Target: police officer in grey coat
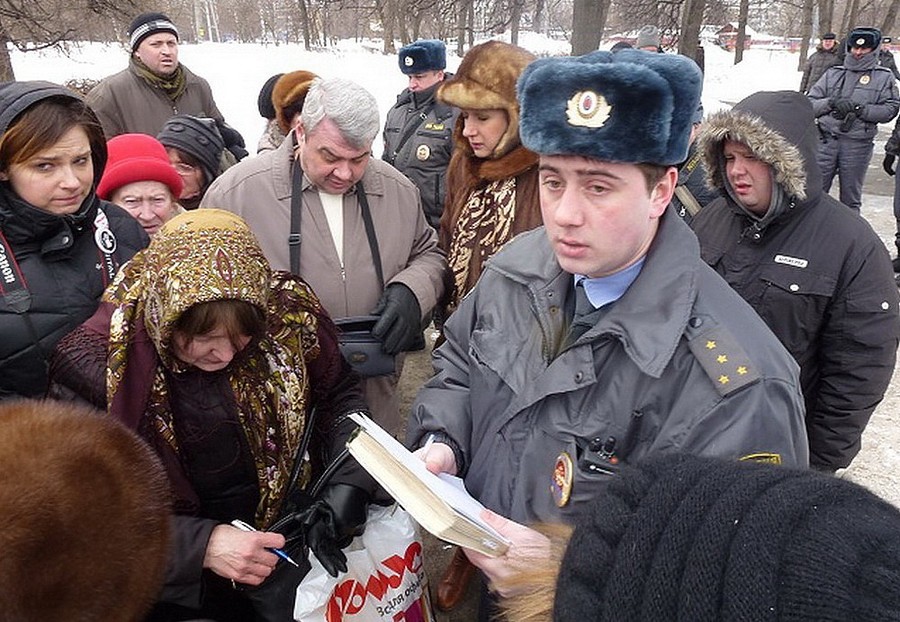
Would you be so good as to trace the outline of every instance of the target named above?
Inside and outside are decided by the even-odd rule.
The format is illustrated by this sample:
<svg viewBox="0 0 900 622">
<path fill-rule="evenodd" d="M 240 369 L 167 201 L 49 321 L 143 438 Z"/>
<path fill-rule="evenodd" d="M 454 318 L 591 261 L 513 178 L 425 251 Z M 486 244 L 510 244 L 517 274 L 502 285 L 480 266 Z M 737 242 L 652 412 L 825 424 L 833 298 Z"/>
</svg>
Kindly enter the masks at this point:
<svg viewBox="0 0 900 622">
<path fill-rule="evenodd" d="M 621 465 L 650 455 L 676 452 L 806 466 L 808 453 L 797 365 L 752 309 L 700 259 L 698 241 L 678 215 L 667 210 L 677 182 L 677 165 L 686 158 L 693 114 L 698 105 L 702 75 L 693 61 L 683 56 L 624 50 L 615 53 L 600 51 L 578 58 L 545 58 L 530 63 L 518 81 L 522 145 L 540 155 L 540 199 L 544 227 L 518 235 L 488 262 L 478 283 L 444 325 L 446 340 L 433 356 L 436 373 L 417 395 L 407 437 L 431 470 L 463 476 L 468 490 L 492 511 L 485 519 L 513 542 L 502 557 L 491 558 L 466 550 L 467 555 L 495 585 L 523 557 L 545 552 L 546 539 L 524 523 L 572 521 L 606 486 Z"/>
<path fill-rule="evenodd" d="M 808 96 L 812 103 L 821 137 L 817 158 L 822 174 L 823 190 L 829 193 L 835 174 L 839 177 L 841 202 L 858 212 L 861 206 L 862 188 L 866 172 L 873 153 L 877 125 L 892 120 L 900 109 L 900 97 L 894 77 L 890 70 L 879 65 L 878 49 L 881 42 L 881 31 L 875 28 L 856 28 L 848 35 L 847 52 L 842 65 L 830 68 L 810 90 Z"/>
<path fill-rule="evenodd" d="M 438 230 L 445 197 L 445 175 L 453 147 L 452 133 L 459 110 L 435 99 L 435 92 L 446 77 L 446 45 L 440 40 L 419 40 L 402 48 L 398 54 L 400 70 L 409 78 L 408 87 L 401 92 L 395 105 L 388 111 L 383 134 L 384 150 L 382 159 L 398 169 L 418 187 L 427 222 Z"/>
</svg>

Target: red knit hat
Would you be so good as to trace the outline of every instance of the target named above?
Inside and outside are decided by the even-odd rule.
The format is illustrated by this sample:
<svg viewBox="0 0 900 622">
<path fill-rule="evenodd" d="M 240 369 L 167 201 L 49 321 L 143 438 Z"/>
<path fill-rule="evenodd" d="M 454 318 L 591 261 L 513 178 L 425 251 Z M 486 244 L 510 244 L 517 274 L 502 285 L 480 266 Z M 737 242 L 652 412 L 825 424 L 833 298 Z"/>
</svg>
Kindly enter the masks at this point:
<svg viewBox="0 0 900 622">
<path fill-rule="evenodd" d="M 135 133 L 115 136 L 107 142 L 108 156 L 104 172 L 97 189 L 98 196 L 106 201 L 119 188 L 128 184 L 141 181 L 156 181 L 165 184 L 170 190 L 175 200 L 180 196 L 183 186 L 183 182 L 177 171 L 171 164 L 164 146 L 154 137 L 148 135 Z"/>
</svg>

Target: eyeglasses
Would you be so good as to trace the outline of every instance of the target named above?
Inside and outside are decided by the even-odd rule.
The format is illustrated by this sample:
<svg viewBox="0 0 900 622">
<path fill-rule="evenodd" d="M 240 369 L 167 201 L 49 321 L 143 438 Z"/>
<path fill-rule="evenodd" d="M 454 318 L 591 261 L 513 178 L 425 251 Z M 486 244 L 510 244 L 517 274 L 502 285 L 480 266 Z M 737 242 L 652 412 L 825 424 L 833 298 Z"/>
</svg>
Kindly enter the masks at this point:
<svg viewBox="0 0 900 622">
<path fill-rule="evenodd" d="M 179 174 L 192 174 L 196 170 L 196 166 L 183 162 L 177 162 L 172 164 L 173 166 Z"/>
</svg>

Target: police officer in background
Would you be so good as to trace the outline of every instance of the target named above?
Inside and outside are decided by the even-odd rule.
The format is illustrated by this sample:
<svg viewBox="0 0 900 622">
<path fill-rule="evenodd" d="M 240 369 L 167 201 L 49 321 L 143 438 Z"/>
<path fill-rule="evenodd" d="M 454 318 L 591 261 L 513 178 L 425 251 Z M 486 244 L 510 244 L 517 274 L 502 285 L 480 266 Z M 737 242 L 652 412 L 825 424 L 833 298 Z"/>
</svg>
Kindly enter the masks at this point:
<svg viewBox="0 0 900 622">
<path fill-rule="evenodd" d="M 847 52 L 842 65 L 830 68 L 810 89 L 808 96 L 812 103 L 821 136 L 817 157 L 822 176 L 823 190 L 829 193 L 835 174 L 840 178 L 840 201 L 859 213 L 865 175 L 873 153 L 877 125 L 892 120 L 900 109 L 900 98 L 894 77 L 890 70 L 880 65 L 878 53 L 882 37 L 881 31 L 875 28 L 855 28 L 847 38 Z"/>
<path fill-rule="evenodd" d="M 396 103 L 388 112 L 383 133 L 384 151 L 382 159 L 397 168 L 418 187 L 427 221 L 433 228 L 438 229 L 445 196 L 444 178 L 453 147 L 452 133 L 459 110 L 435 99 L 435 92 L 446 76 L 446 52 L 445 44 L 438 40 L 420 40 L 401 48 L 399 55 L 399 66 L 402 73 L 408 76 L 408 87 L 401 92 Z"/>
</svg>

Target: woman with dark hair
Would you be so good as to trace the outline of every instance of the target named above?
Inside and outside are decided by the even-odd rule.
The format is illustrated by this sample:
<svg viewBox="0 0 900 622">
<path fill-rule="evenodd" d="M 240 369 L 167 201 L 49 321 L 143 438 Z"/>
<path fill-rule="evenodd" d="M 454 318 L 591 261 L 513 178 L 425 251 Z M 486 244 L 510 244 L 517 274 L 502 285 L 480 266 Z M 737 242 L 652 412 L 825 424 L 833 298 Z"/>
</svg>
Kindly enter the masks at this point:
<svg viewBox="0 0 900 622">
<path fill-rule="evenodd" d="M 367 504 L 376 484 L 354 461 L 333 462 L 356 426 L 346 415 L 365 410 L 357 378 L 340 354 L 335 327 L 310 288 L 298 276 L 272 271 L 251 231 L 240 217 L 220 210 L 206 209 L 183 213 L 165 224 L 146 249 L 125 265 L 94 316 L 59 344 L 52 371 L 54 381 L 101 407 L 141 435 L 156 450 L 166 468 L 175 498 L 174 540 L 166 581 L 152 620 L 178 620 L 183 615 L 226 621 L 251 620 L 258 605 L 282 608 L 283 619 L 289 619 L 297 585 L 308 569 L 306 545 L 333 575 L 347 568 L 341 548 L 364 528 Z M 282 546 L 300 567 L 293 566 L 271 550 Z M 333 474 L 314 491 L 312 485 L 326 469 Z M 260 531 L 244 531 L 231 525 L 237 519 Z M 280 533 L 271 530 L 285 517 Z"/>
<path fill-rule="evenodd" d="M 28 82 L 8 82 L 0 85 L 0 401 L 14 397 L 42 397 L 47 389 L 47 362 L 58 340 L 93 314 L 104 288 L 114 279 L 118 267 L 148 243 L 140 225 L 119 207 L 100 200 L 95 192 L 107 158 L 106 142 L 97 118 L 78 95 L 51 82 Z"/>
</svg>

